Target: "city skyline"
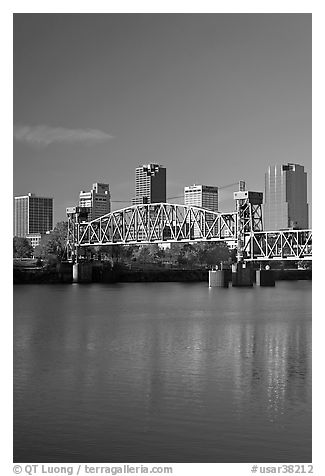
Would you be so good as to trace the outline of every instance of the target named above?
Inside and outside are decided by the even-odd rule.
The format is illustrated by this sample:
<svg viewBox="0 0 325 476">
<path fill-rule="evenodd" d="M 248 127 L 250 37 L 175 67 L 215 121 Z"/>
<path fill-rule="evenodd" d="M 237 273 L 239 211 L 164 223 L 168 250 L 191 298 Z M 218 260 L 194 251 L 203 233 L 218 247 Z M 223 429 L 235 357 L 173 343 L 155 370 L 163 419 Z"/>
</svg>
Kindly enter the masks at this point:
<svg viewBox="0 0 325 476">
<path fill-rule="evenodd" d="M 145 14 L 14 14 L 14 196 L 30 192 L 54 196 L 55 210 L 54 223 L 65 219 L 65 208 L 71 205 L 80 189 L 86 189 L 89 183 L 101 182 L 110 183 L 112 201 L 131 200 L 134 180 L 132 172 L 139 163 L 163 163 L 167 169 L 167 197 L 182 194 L 183 187 L 192 183 L 211 183 L 220 187 L 241 179 L 246 180 L 248 190 L 263 190 L 263 176 L 269 164 L 292 162 L 304 165 L 308 178 L 308 203 L 312 204 L 311 197 L 311 14 Z M 228 190 L 220 198 L 220 210 L 233 209 L 232 191 Z M 112 209 L 121 208 L 113 203 Z"/>
<path fill-rule="evenodd" d="M 217 191 L 217 198 L 214 206 L 205 206 L 202 201 L 202 207 L 216 211 L 222 212 L 225 210 L 219 209 L 219 191 L 218 186 L 201 184 L 185 185 L 183 188 L 183 195 L 171 197 L 166 197 L 166 200 L 150 200 L 149 195 L 151 195 L 151 182 L 142 183 L 144 179 L 142 176 L 147 174 L 138 175 L 142 170 L 146 170 L 151 167 L 153 167 L 157 170 L 154 175 L 161 169 L 164 171 L 164 179 L 159 181 L 164 184 L 163 189 L 159 189 L 159 193 L 164 193 L 162 190 L 167 188 L 166 175 L 167 170 L 164 166 L 155 164 L 149 164 L 140 166 L 135 169 L 136 175 L 135 186 L 136 192 L 136 196 L 129 200 L 113 202 L 109 190 L 110 184 L 97 183 L 93 184 L 93 188 L 90 192 L 80 191 L 79 196 L 79 201 L 72 201 L 67 208 L 76 206 L 77 202 L 79 206 L 85 206 L 89 207 L 92 193 L 99 187 L 104 189 L 106 186 L 107 192 L 101 192 L 104 193 L 108 193 L 108 204 L 104 207 L 108 207 L 104 214 L 123 208 L 144 203 L 167 202 L 174 202 L 174 199 L 178 199 L 176 203 L 181 203 L 185 205 L 195 205 L 196 203 L 186 200 L 186 192 L 199 189 L 212 189 Z M 263 193 L 263 201 L 264 207 L 268 204 L 266 199 L 268 192 L 266 185 L 266 178 L 270 170 L 278 167 L 279 170 L 289 166 L 285 164 L 270 165 L 264 175 L 264 182 L 263 190 L 254 190 Z M 306 186 L 308 179 L 308 174 L 304 172 L 305 178 L 301 201 L 296 189 L 295 193 L 299 199 L 298 208 L 300 207 L 300 202 L 304 203 L 307 193 Z M 242 190 L 242 186 L 246 187 L 246 181 L 240 180 L 238 183 L 238 190 Z M 299 170 L 305 168 L 300 164 L 288 164 L 292 166 L 297 166 Z M 226 185 L 220 189 L 226 188 L 235 187 L 236 183 Z M 100 216 L 96 211 L 96 216 L 88 217 L 89 221 Z M 307 212 L 307 222 L 311 221 L 310 213 Z M 146 194 L 146 190 L 149 194 L 147 200 L 142 199 Z M 232 199 L 234 206 L 232 211 L 235 211 L 235 201 L 234 197 Z M 119 204 L 119 206 L 112 207 L 112 203 Z M 28 192 L 28 195 L 36 195 L 33 193 Z M 307 206 L 309 210 L 310 205 L 307 201 Z M 102 198 L 97 199 L 101 201 L 104 199 Z M 198 201 L 196 206 L 200 206 Z M 273 227 L 272 229 L 278 229 L 277 227 Z M 107 199 L 106 194 L 105 196 L 105 202 Z M 14 197 L 15 200 L 20 197 Z M 263 221 L 265 221 L 266 217 L 265 215 Z M 265 229 L 271 229 L 266 226 Z M 292 225 L 288 225 L 289 229 Z M 304 226 L 301 228 L 309 228 Z M 286 228 L 284 225 L 282 228 Z M 290 200 L 292 201 L 292 196 Z"/>
</svg>

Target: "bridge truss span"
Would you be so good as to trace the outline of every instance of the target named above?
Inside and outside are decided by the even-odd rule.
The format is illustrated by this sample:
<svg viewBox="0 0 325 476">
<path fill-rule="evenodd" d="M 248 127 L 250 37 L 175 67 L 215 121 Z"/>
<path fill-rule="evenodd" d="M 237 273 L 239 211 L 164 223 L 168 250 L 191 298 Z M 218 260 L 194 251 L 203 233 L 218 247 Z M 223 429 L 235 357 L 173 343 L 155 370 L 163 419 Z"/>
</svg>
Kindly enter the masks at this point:
<svg viewBox="0 0 325 476">
<path fill-rule="evenodd" d="M 89 222 L 77 221 L 70 228 L 70 233 L 74 233 L 74 239 L 78 246 L 125 244 L 145 244 L 165 242 L 200 241 L 208 240 L 213 241 L 235 241 L 237 232 L 236 212 L 228 213 L 219 213 L 196 207 L 165 203 L 136 205 L 115 211 Z"/>
<path fill-rule="evenodd" d="M 244 249 L 245 257 L 245 261 L 282 260 L 312 260 L 312 230 L 308 229 L 308 230 L 263 231 L 247 234 L 245 238 L 245 244 Z"/>
<path fill-rule="evenodd" d="M 302 260 L 312 260 L 312 230 L 297 230 L 263 231 L 261 207 L 261 197 L 251 192 L 237 192 L 237 211 L 226 213 L 215 212 L 194 206 L 165 203 L 156 203 L 135 205 L 115 211 L 91 221 L 87 221 L 89 209 L 80 207 L 71 207 L 67 209 L 68 218 L 67 259 L 71 261 L 78 259 L 78 251 L 79 247 L 117 245 L 186 242 L 225 242 L 233 248 L 237 248 L 237 261 Z"/>
</svg>

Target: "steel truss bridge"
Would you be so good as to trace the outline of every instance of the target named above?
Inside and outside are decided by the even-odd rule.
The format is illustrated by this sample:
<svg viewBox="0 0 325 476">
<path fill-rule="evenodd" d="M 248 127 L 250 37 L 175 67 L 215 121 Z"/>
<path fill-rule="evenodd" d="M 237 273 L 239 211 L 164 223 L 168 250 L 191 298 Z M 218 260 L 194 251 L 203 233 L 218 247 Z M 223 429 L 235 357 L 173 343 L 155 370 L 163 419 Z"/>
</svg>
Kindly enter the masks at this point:
<svg viewBox="0 0 325 476">
<path fill-rule="evenodd" d="M 213 212 L 203 208 L 166 203 L 155 203 L 130 206 L 110 213 L 91 221 L 87 221 L 87 208 L 71 207 L 67 209 L 68 221 L 67 258 L 74 262 L 78 257 L 79 247 L 163 243 L 223 242 L 237 249 L 237 261 L 285 260 L 312 260 L 312 230 L 263 231 L 261 199 L 262 194 L 258 192 L 235 192 L 236 205 L 236 211 L 228 213 Z"/>
</svg>

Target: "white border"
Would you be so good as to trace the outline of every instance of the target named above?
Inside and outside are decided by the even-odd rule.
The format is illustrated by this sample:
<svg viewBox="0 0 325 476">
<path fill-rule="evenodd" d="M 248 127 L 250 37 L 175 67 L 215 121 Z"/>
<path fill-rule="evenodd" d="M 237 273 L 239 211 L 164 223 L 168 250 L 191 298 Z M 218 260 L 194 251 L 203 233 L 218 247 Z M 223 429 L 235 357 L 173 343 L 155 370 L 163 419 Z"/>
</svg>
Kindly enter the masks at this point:
<svg viewBox="0 0 325 476">
<path fill-rule="evenodd" d="M 313 13 L 313 19 L 313 197 L 313 223 L 314 239 L 313 254 L 314 258 L 313 281 L 313 452 L 314 475 L 324 474 L 324 460 L 322 456 L 323 449 L 321 427 L 323 413 L 323 366 L 324 356 L 322 351 L 324 336 L 324 314 L 321 298 L 324 293 L 323 287 L 322 258 L 325 252 L 322 233 L 325 233 L 323 199 L 322 194 L 324 187 L 323 180 L 325 176 L 324 165 L 324 94 L 325 80 L 323 71 L 324 55 L 324 31 L 325 27 L 323 9 L 320 1 L 250 1 L 212 2 L 204 0 L 199 2 L 159 1 L 151 2 L 129 1 L 125 2 L 83 1 L 24 1 L 2 2 L 0 18 L 2 37 L 1 48 L 2 70 L 1 87 L 2 95 L 1 122 L 5 146 L 1 163 L 5 198 L 2 210 L 2 219 L 3 231 L 11 229 L 9 233 L 2 233 L 2 245 L 4 266 L 1 271 L 1 293 L 5 298 L 5 306 L 2 306 L 1 319 L 2 342 L 1 351 L 2 398 L 1 453 L 0 466 L 2 474 L 12 474 L 12 278 L 12 234 L 11 230 L 12 216 L 12 79 L 12 12 L 29 13 L 37 12 L 52 13 L 74 13 L 145 12 L 240 13 Z M 250 474 L 252 464 L 174 464 L 174 475 L 203 474 L 207 475 Z M 161 464 L 166 466 L 167 462 Z"/>
</svg>

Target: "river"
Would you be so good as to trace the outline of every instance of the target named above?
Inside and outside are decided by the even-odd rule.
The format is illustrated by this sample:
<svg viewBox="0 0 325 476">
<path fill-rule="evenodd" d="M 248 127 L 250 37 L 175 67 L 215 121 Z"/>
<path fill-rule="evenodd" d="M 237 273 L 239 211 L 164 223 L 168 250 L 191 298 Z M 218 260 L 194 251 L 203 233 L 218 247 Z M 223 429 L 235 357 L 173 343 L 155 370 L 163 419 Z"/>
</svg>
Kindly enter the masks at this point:
<svg viewBox="0 0 325 476">
<path fill-rule="evenodd" d="M 14 285 L 14 462 L 269 462 L 311 462 L 311 281 L 281 282 L 272 288 L 208 288 L 207 283 L 146 283 L 67 285 Z"/>
</svg>

